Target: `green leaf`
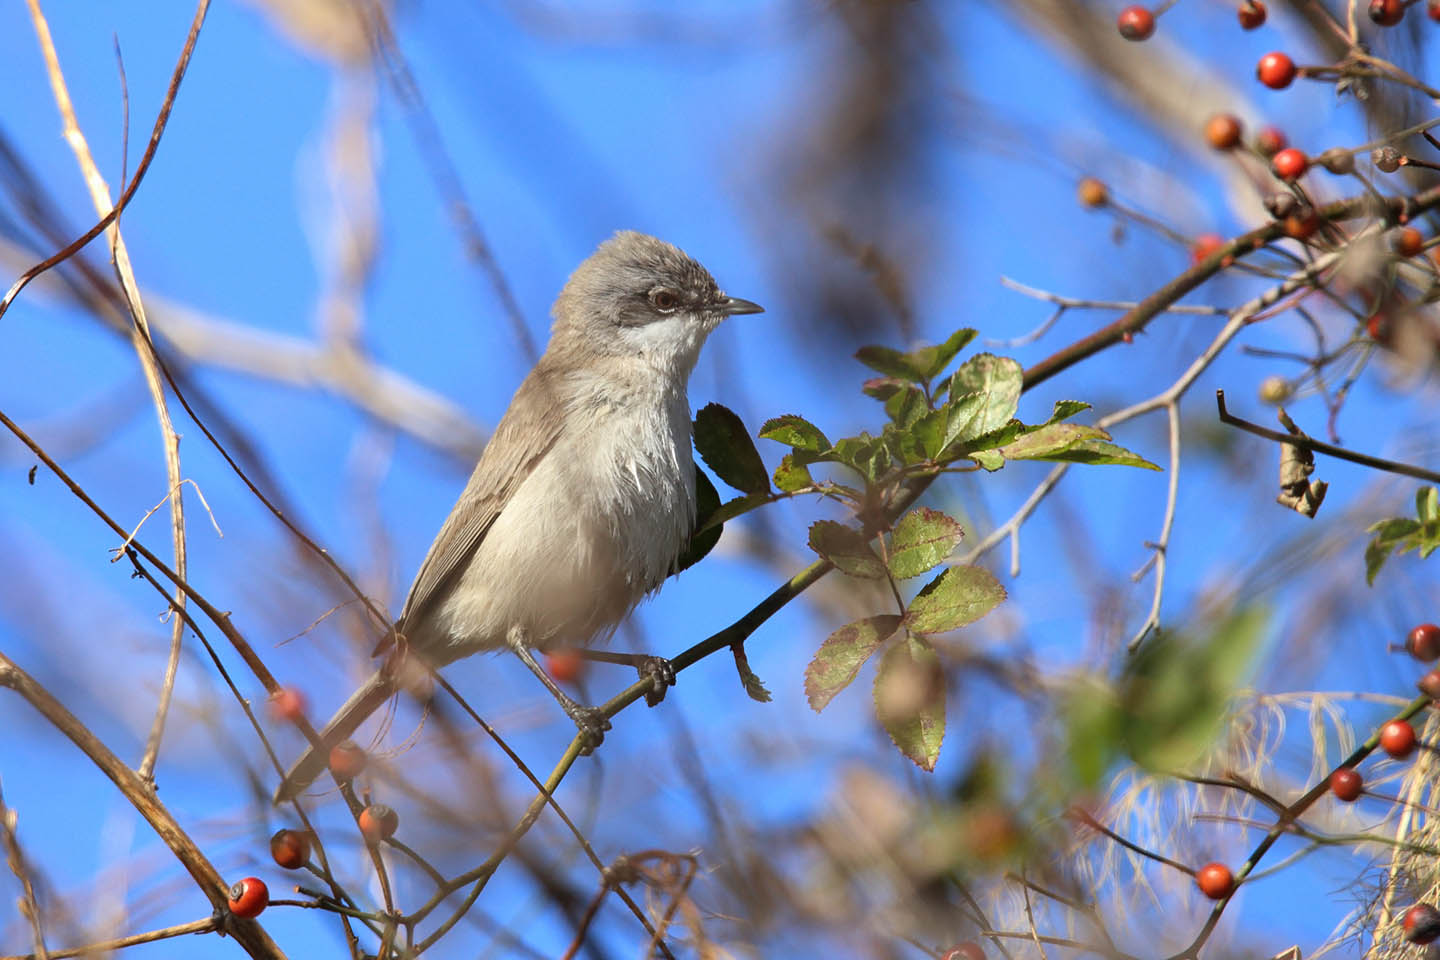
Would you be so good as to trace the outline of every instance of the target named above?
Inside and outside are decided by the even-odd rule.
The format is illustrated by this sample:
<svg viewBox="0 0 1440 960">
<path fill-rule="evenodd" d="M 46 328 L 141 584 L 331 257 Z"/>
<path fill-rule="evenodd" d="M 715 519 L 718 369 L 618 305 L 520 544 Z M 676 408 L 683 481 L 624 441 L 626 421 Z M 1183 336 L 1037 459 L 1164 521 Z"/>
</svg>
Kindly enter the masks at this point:
<svg viewBox="0 0 1440 960">
<path fill-rule="evenodd" d="M 1015 360 L 980 353 L 966 361 L 951 378 L 949 390 L 953 412 L 948 432 L 950 441 L 970 439 L 1005 425 L 1015 415 L 1023 382 L 1023 370 Z"/>
<path fill-rule="evenodd" d="M 1083 441 L 1090 440 L 1109 441 L 1110 435 L 1097 427 L 1063 423 L 1053 423 L 1044 425 L 1020 436 L 1001 448 L 1001 452 L 1008 460 L 1047 459 L 1071 449 Z"/>
<path fill-rule="evenodd" d="M 774 474 L 774 482 L 776 487 L 783 492 L 790 493 L 813 486 L 814 482 L 807 466 L 797 454 L 792 453 L 784 455 Z"/>
<path fill-rule="evenodd" d="M 933 771 L 939 755 L 945 731 L 946 679 L 935 651 L 920 638 L 906 637 L 904 641 L 891 644 L 882 656 L 876 673 L 874 696 L 877 718 L 901 753 L 925 771 Z"/>
<path fill-rule="evenodd" d="M 1016 419 L 1012 419 L 1003 426 L 986 432 L 966 441 L 953 444 L 945 452 L 946 459 L 972 456 L 975 452 L 1002 447 L 1026 433 L 1040 428 L 1028 427 Z"/>
<path fill-rule="evenodd" d="M 941 373 L 961 350 L 972 341 L 977 334 L 976 329 L 962 328 L 955 332 L 940 345 L 918 348 L 907 355 L 911 364 L 922 373 L 925 380 L 930 380 Z"/>
<path fill-rule="evenodd" d="M 697 520 L 696 531 L 676 562 L 674 573 L 678 573 L 699 562 L 714 548 L 720 538 L 723 528 L 723 522 L 706 527 L 721 506 L 718 492 L 709 478 L 697 465 L 695 469 L 696 477 Z"/>
<path fill-rule="evenodd" d="M 885 404 L 886 413 L 895 424 L 902 428 L 908 428 L 928 412 L 929 408 L 922 391 L 914 387 L 908 387 L 890 397 Z"/>
<path fill-rule="evenodd" d="M 1161 472 L 1161 467 L 1122 447 L 1104 440 L 1096 439 L 1085 439 L 1053 454 L 1029 456 L 1027 459 L 1100 465 L 1108 464 L 1134 466 Z"/>
<path fill-rule="evenodd" d="M 721 524 L 772 502 L 775 498 L 766 493 L 749 494 L 726 501 L 717 508 L 710 516 L 708 523 L 715 524 Z"/>
<path fill-rule="evenodd" d="M 742 684 L 748 696 L 753 700 L 763 703 L 772 701 L 772 696 L 761 680 L 750 668 L 743 641 L 732 645 L 731 649 Z"/>
<path fill-rule="evenodd" d="M 941 633 L 960 628 L 981 618 L 1006 598 L 1006 591 L 986 569 L 977 566 L 949 567 L 923 588 L 911 602 L 904 618 L 905 626 L 915 633 L 928 634 Z"/>
<path fill-rule="evenodd" d="M 1372 585 L 1375 577 L 1390 555 L 1396 552 L 1403 554 L 1415 550 L 1422 559 L 1427 558 L 1440 546 L 1440 495 L 1432 485 L 1417 489 L 1415 500 L 1416 519 L 1405 517 L 1386 518 L 1371 525 L 1367 530 L 1374 535 L 1365 552 L 1366 574 L 1367 583 Z"/>
<path fill-rule="evenodd" d="M 906 513 L 899 521 L 892 532 L 889 565 L 892 575 L 899 580 L 917 576 L 930 570 L 946 558 L 963 537 L 963 529 L 960 523 L 944 513 L 928 508 L 921 507 Z"/>
<path fill-rule="evenodd" d="M 1221 729 L 1230 701 L 1249 670 L 1266 625 L 1266 612 L 1253 606 L 1235 612 L 1216 625 L 1207 637 L 1192 639 L 1161 633 L 1132 659 L 1120 685 L 1119 701 L 1122 712 L 1122 734 L 1132 760 L 1148 769 L 1167 772 L 1191 767 L 1211 748 Z"/>
<path fill-rule="evenodd" d="M 1090 404 L 1078 401 L 1067 400 L 1055 402 L 1051 417 L 1046 421 L 1046 425 L 1060 422 L 1091 408 Z"/>
<path fill-rule="evenodd" d="M 797 415 L 783 415 L 767 421 L 760 430 L 759 437 L 776 441 L 796 449 L 819 454 L 831 450 L 831 444 L 819 429 Z"/>
<path fill-rule="evenodd" d="M 879 615 L 856 621 L 839 628 L 826 639 L 805 671 L 805 690 L 808 701 L 813 710 L 820 712 L 842 690 L 851 683 L 869 657 L 887 640 L 894 635 L 900 624 L 900 617 L 896 615 Z"/>
<path fill-rule="evenodd" d="M 1440 494 L 1435 486 L 1425 486 L 1418 489 L 1416 495 L 1416 511 L 1417 517 L 1422 523 L 1436 519 L 1440 514 Z"/>
<path fill-rule="evenodd" d="M 909 381 L 894 377 L 875 377 L 862 382 L 862 392 L 881 401 L 887 401 L 900 392 L 915 388 Z"/>
<path fill-rule="evenodd" d="M 984 451 L 977 451 L 969 455 L 976 463 L 989 472 L 993 472 L 1002 468 L 1004 464 L 1004 455 L 991 450 Z"/>
<path fill-rule="evenodd" d="M 767 493 L 769 489 L 768 472 L 743 423 L 735 413 L 718 403 L 709 403 L 697 413 L 694 423 L 694 443 L 703 460 L 718 477 L 732 487 L 745 493 Z"/>
<path fill-rule="evenodd" d="M 855 353 L 855 358 L 867 366 L 885 375 L 913 382 L 919 382 L 925 379 L 924 371 L 916 365 L 910 356 L 889 347 L 871 345 L 863 347 Z"/>
<path fill-rule="evenodd" d="M 867 537 L 859 530 L 841 523 L 821 520 L 813 524 L 809 531 L 809 545 L 817 553 L 848 575 L 868 579 L 884 579 L 887 575 L 886 567 L 870 546 Z"/>
<path fill-rule="evenodd" d="M 878 478 L 891 464 L 890 453 L 883 439 L 874 437 L 865 431 L 855 437 L 845 437 L 836 442 L 830 453 L 838 461 L 853 468 L 863 476 L 872 481 Z"/>
</svg>

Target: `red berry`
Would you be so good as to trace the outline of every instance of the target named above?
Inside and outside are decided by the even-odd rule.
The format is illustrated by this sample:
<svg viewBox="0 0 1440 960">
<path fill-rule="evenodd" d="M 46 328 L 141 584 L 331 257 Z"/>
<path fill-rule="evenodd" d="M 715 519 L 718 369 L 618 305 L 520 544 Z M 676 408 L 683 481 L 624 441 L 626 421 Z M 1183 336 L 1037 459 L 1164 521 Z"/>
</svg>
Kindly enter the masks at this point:
<svg viewBox="0 0 1440 960">
<path fill-rule="evenodd" d="M 1250 30 L 1257 28 L 1265 23 L 1267 12 L 1264 3 L 1259 0 L 1242 0 L 1237 12 L 1240 25 L 1243 29 Z"/>
<path fill-rule="evenodd" d="M 1281 150 L 1272 157 L 1272 167 L 1279 178 L 1287 182 L 1293 182 L 1305 173 L 1309 165 L 1309 160 L 1305 153 L 1297 148 L 1290 147 Z"/>
<path fill-rule="evenodd" d="M 1196 873 L 1196 882 L 1201 891 L 1209 898 L 1213 900 L 1220 900 L 1229 896 L 1234 891 L 1234 877 L 1229 868 L 1219 862 L 1207 864 Z"/>
<path fill-rule="evenodd" d="M 1392 757 L 1399 759 L 1406 757 L 1416 748 L 1416 736 L 1413 726 L 1405 721 L 1397 720 L 1388 722 L 1382 727 L 1380 737 L 1380 745 L 1383 750 Z"/>
<path fill-rule="evenodd" d="M 586 662 L 578 651 L 566 649 L 547 653 L 545 657 L 547 670 L 556 681 L 563 684 L 574 684 L 585 672 Z"/>
<path fill-rule="evenodd" d="M 329 767 L 336 779 L 343 781 L 352 780 L 362 772 L 366 765 L 367 755 L 353 740 L 346 740 L 332 748 L 329 755 Z"/>
<path fill-rule="evenodd" d="M 1289 56 L 1280 52 L 1272 52 L 1263 56 L 1257 63 L 1257 77 L 1261 83 L 1273 89 L 1283 89 L 1292 83 L 1297 73 L 1297 68 Z"/>
<path fill-rule="evenodd" d="M 1417 685 L 1418 689 L 1434 700 L 1440 700 L 1440 669 L 1435 669 L 1430 671 L 1421 678 Z"/>
<path fill-rule="evenodd" d="M 1191 249 L 1191 258 L 1193 263 L 1200 263 L 1222 248 L 1225 244 L 1225 240 L 1219 234 L 1211 233 L 1205 233 L 1196 237 Z"/>
<path fill-rule="evenodd" d="M 952 947 L 943 955 L 942 960 L 985 960 L 985 955 L 983 949 L 973 941 L 966 941 Z"/>
<path fill-rule="evenodd" d="M 285 686 L 277 689 L 268 699 L 268 706 L 273 716 L 280 720 L 292 723 L 298 722 L 306 714 L 308 706 L 305 696 L 299 689 L 293 687 Z"/>
<path fill-rule="evenodd" d="M 1429 0 L 1427 7 L 1427 13 L 1432 20 L 1440 21 L 1440 0 Z"/>
<path fill-rule="evenodd" d="M 1391 322 L 1388 314 L 1382 311 L 1372 315 L 1366 322 L 1366 331 L 1370 338 L 1378 343 L 1388 343 L 1391 333 Z"/>
<path fill-rule="evenodd" d="M 1299 240 L 1306 240 L 1317 231 L 1321 222 L 1319 217 L 1314 208 L 1308 205 L 1303 205 L 1284 218 L 1283 227 L 1287 236 Z"/>
<path fill-rule="evenodd" d="M 1403 19 L 1405 8 L 1404 0 L 1369 0 L 1368 13 L 1371 20 L 1378 25 L 1385 26 L 1393 26 L 1397 24 Z"/>
<path fill-rule="evenodd" d="M 1343 767 L 1332 772 L 1329 779 L 1329 786 L 1332 793 L 1340 800 L 1346 802 L 1353 802 L 1363 793 L 1363 778 L 1358 772 L 1351 768 Z"/>
<path fill-rule="evenodd" d="M 1418 944 L 1428 944 L 1440 937 L 1440 912 L 1429 904 L 1417 903 L 1406 911 L 1402 922 L 1406 941 Z"/>
<path fill-rule="evenodd" d="M 280 866 L 287 869 L 298 869 L 308 861 L 311 849 L 309 834 L 297 830 L 285 828 L 275 832 L 270 841 L 270 851 L 273 859 Z"/>
<path fill-rule="evenodd" d="M 1239 119 L 1232 114 L 1220 113 L 1211 116 L 1207 122 L 1204 131 L 1205 138 L 1212 148 L 1222 151 L 1228 151 L 1239 144 L 1242 134 L 1242 127 Z"/>
<path fill-rule="evenodd" d="M 1430 662 L 1440 659 L 1440 626 L 1432 623 L 1423 623 L 1413 628 L 1406 637 L 1406 649 L 1415 658 L 1423 662 Z"/>
<path fill-rule="evenodd" d="M 1092 177 L 1084 177 L 1077 186 L 1077 194 L 1079 201 L 1083 206 L 1093 209 L 1105 206 L 1109 201 L 1108 189 L 1102 181 Z"/>
<path fill-rule="evenodd" d="M 1117 21 L 1117 26 L 1121 36 L 1128 40 L 1135 41 L 1142 41 L 1148 39 L 1155 31 L 1155 20 L 1151 11 L 1144 7 L 1137 5 L 1132 5 L 1122 10 Z"/>
<path fill-rule="evenodd" d="M 1397 255 L 1407 258 L 1415 256 L 1421 252 L 1423 248 L 1424 239 L 1420 231 L 1412 227 L 1405 227 L 1395 233 L 1392 239 L 1393 248 Z"/>
<path fill-rule="evenodd" d="M 1284 133 L 1276 127 L 1267 125 L 1259 130 L 1256 136 L 1256 149 L 1265 156 L 1271 157 L 1288 146 L 1288 139 Z"/>
<path fill-rule="evenodd" d="M 244 919 L 255 918 L 268 906 L 268 889 L 263 881 L 255 877 L 247 877 L 231 886 L 228 892 L 228 908 L 234 916 Z"/>
<path fill-rule="evenodd" d="M 394 809 L 384 804 L 371 804 L 362 811 L 358 818 L 358 825 L 367 842 L 375 844 L 392 837 L 398 827 L 398 815 Z"/>
</svg>

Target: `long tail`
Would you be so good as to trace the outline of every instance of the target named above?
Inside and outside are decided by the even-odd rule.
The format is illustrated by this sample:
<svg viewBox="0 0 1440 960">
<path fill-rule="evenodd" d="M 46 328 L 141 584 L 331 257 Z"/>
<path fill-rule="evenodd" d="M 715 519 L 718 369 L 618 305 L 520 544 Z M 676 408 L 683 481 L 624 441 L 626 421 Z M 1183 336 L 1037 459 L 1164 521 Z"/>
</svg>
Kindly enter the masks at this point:
<svg viewBox="0 0 1440 960">
<path fill-rule="evenodd" d="M 366 719 L 383 705 L 395 692 L 394 679 L 378 670 L 345 702 L 319 733 L 324 749 L 309 748 L 291 768 L 276 791 L 274 798 L 276 804 L 287 802 L 308 786 L 327 768 L 330 748 L 351 736 Z"/>
</svg>

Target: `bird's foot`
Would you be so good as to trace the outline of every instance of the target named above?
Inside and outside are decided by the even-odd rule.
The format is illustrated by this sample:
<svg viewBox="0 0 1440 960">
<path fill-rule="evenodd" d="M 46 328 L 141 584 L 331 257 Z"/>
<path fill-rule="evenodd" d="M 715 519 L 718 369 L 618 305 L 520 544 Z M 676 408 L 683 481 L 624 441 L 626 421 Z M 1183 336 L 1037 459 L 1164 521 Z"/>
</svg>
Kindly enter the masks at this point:
<svg viewBox="0 0 1440 960">
<path fill-rule="evenodd" d="M 589 756 L 603 741 L 605 732 L 611 729 L 612 725 L 609 719 L 600 708 L 583 706 L 572 702 L 565 706 L 566 713 L 575 724 L 581 740 L 581 755 Z"/>
<path fill-rule="evenodd" d="M 645 656 L 635 665 L 641 680 L 650 680 L 651 686 L 645 695 L 647 706 L 654 707 L 661 703 L 666 696 L 667 688 L 676 685 L 676 672 L 672 664 L 668 659 L 657 656 Z"/>
</svg>

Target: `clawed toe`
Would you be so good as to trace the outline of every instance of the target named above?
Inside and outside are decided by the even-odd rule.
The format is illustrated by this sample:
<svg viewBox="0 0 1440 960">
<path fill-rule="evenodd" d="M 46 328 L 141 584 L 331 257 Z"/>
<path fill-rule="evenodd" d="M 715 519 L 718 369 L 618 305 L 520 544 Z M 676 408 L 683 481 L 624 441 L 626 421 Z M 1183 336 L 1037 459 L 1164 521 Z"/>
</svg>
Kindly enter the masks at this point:
<svg viewBox="0 0 1440 960">
<path fill-rule="evenodd" d="M 640 679 L 651 681 L 651 688 L 645 692 L 647 706 L 654 707 L 664 700 L 668 687 L 676 685 L 676 672 L 671 662 L 666 658 L 655 656 L 646 656 L 636 665 Z"/>
</svg>

